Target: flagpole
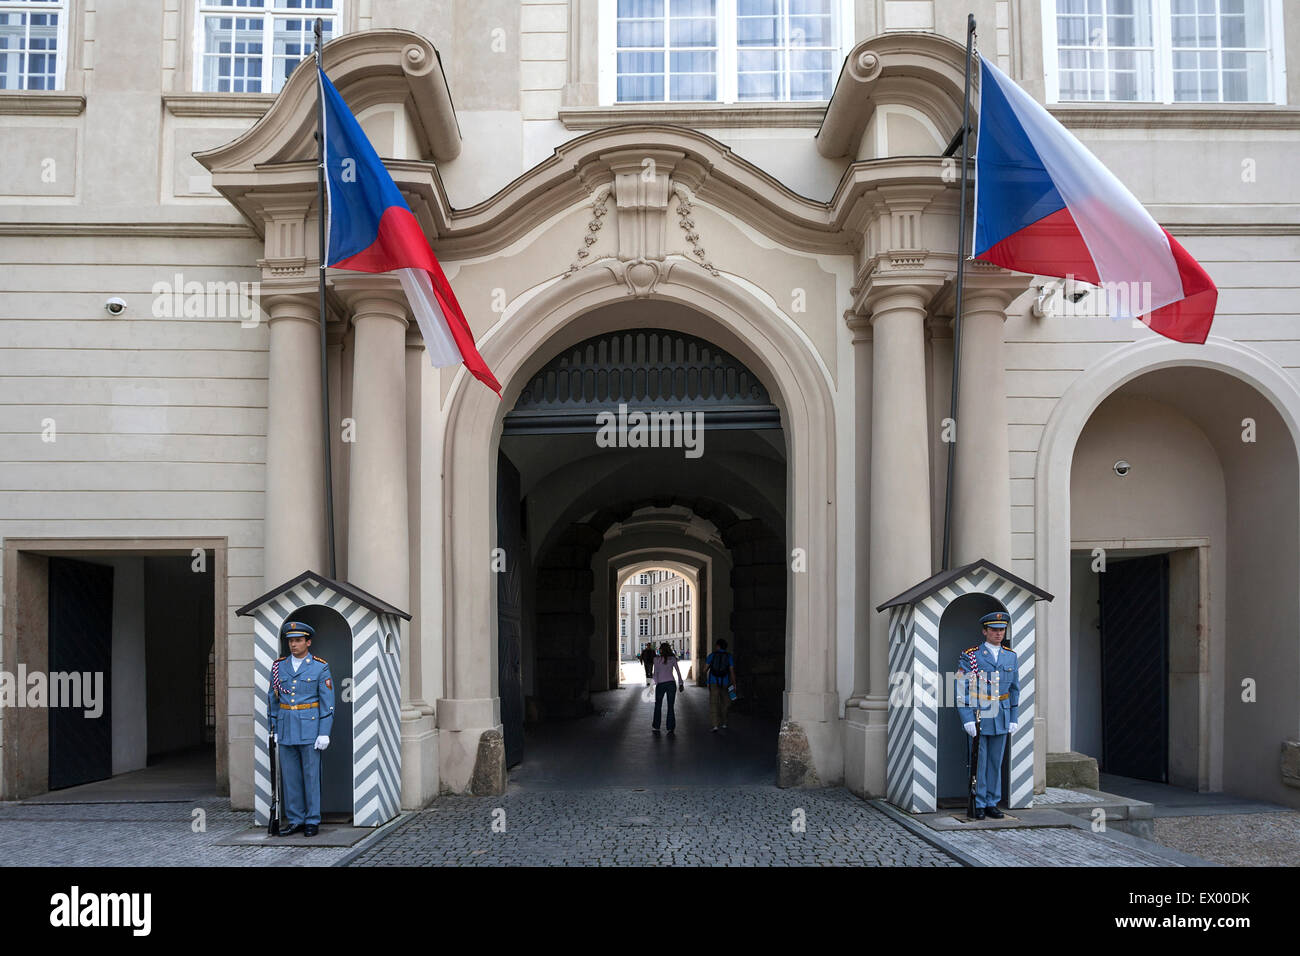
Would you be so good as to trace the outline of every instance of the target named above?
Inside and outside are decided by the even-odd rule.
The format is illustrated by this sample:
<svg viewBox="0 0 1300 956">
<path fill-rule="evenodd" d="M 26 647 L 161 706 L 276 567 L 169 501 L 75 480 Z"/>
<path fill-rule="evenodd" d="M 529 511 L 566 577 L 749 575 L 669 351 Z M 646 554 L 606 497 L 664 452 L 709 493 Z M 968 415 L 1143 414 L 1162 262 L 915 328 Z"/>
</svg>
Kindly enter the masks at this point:
<svg viewBox="0 0 1300 956">
<path fill-rule="evenodd" d="M 976 31 L 976 20 L 972 12 L 968 17 L 961 145 L 958 249 L 957 254 L 951 390 L 950 419 L 957 425 L 964 284 L 964 265 L 966 257 L 967 197 L 970 119 L 971 65 L 974 39 Z M 941 571 L 950 567 L 950 538 L 954 473 L 958 436 L 954 432 L 953 441 L 948 443 Z"/>
<path fill-rule="evenodd" d="M 337 579 L 332 484 L 331 430 L 329 405 L 326 287 L 326 216 L 324 130 L 324 91 L 320 79 L 323 24 L 319 16 L 314 22 L 314 56 L 317 73 L 318 100 L 317 107 L 318 183 L 319 317 L 321 394 L 326 522 L 329 574 L 331 579 Z"/>
</svg>

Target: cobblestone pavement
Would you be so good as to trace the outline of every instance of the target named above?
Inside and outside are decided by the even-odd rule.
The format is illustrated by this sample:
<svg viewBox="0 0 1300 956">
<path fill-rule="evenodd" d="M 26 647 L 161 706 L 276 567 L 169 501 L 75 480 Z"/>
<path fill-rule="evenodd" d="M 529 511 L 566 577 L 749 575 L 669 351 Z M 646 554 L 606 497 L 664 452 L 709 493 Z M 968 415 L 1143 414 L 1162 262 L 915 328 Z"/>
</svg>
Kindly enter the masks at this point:
<svg viewBox="0 0 1300 956">
<path fill-rule="evenodd" d="M 1170 866 L 1172 862 L 1153 853 L 1104 839 L 1089 832 L 1073 828 L 1060 827 L 959 832 L 946 831 L 943 839 L 963 852 L 989 866 L 1042 867 L 1065 866 Z"/>
<path fill-rule="evenodd" d="M 1227 866 L 1300 866 L 1300 811 L 1207 816 L 1206 815 L 1155 818 L 1155 841 L 1163 845 Z"/>
<path fill-rule="evenodd" d="M 347 854 L 347 848 L 213 846 L 215 842 L 231 837 L 253 825 L 252 812 L 231 810 L 227 797 L 188 802 L 156 803 L 92 803 L 72 804 L 0 803 L 0 865 L 19 866 L 329 866 Z M 196 809 L 203 810 L 204 832 L 194 832 Z"/>
<path fill-rule="evenodd" d="M 514 791 L 499 797 L 440 797 L 430 808 L 416 813 L 363 850 L 349 865 L 516 865 L 809 866 L 872 865 L 957 866 L 959 862 L 917 837 L 871 805 L 842 789 L 791 791 L 769 786 L 559 791 Z M 796 829 L 802 810 L 803 833 Z"/>
</svg>

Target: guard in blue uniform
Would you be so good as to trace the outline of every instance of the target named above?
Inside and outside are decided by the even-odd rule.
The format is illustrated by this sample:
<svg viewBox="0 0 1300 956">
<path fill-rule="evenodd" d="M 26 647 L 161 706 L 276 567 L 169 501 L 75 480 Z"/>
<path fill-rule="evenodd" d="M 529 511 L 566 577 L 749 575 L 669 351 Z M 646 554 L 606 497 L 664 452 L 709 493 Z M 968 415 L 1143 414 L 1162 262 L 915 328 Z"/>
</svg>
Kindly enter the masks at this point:
<svg viewBox="0 0 1300 956">
<path fill-rule="evenodd" d="M 1004 814 L 997 805 L 1001 797 L 1002 764 L 1008 736 L 1018 729 L 1019 684 L 1017 654 L 1006 646 L 1010 618 L 1004 610 L 984 615 L 980 620 L 984 642 L 961 653 L 958 664 L 958 689 L 964 691 L 973 673 L 978 701 L 972 701 L 963 695 L 958 697 L 958 714 L 968 735 L 974 737 L 976 730 L 973 702 L 980 708 L 980 746 L 976 774 L 975 819 L 1002 818 Z"/>
<path fill-rule="evenodd" d="M 308 837 L 317 835 L 320 821 L 320 755 L 328 746 L 334 711 L 334 693 L 329 665 L 309 652 L 313 629 L 305 623 L 290 621 L 283 625 L 281 633 L 287 640 L 291 654 L 274 662 L 268 697 L 268 718 L 276 732 L 288 827 L 279 834 L 285 837 L 301 830 Z"/>
</svg>

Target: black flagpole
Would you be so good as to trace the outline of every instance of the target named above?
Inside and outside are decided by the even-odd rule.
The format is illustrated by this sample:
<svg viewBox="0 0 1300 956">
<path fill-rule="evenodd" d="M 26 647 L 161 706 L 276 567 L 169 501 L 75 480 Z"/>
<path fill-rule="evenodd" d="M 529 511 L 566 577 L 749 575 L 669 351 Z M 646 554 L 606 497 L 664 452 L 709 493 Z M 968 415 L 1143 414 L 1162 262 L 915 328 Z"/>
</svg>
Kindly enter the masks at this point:
<svg viewBox="0 0 1300 956">
<path fill-rule="evenodd" d="M 964 265 L 966 257 L 967 195 L 970 119 L 971 66 L 974 39 L 976 32 L 976 21 L 973 14 L 969 14 L 966 44 L 966 58 L 961 142 L 959 220 L 956 280 L 950 417 L 957 428 L 964 279 Z M 950 534 L 954 468 L 957 451 L 957 434 L 953 434 L 954 440 L 949 443 L 946 477 L 943 542 L 942 547 L 942 571 L 950 568 Z"/>
<path fill-rule="evenodd" d="M 330 579 L 337 579 L 335 551 L 334 514 L 332 489 L 331 436 L 328 381 L 326 282 L 326 212 L 324 134 L 324 89 L 317 73 L 318 99 L 316 140 L 318 145 L 318 198 L 319 302 L 321 395 L 324 461 L 324 477 L 329 569 Z M 314 26 L 314 56 L 317 69 L 321 70 L 322 19 L 317 17 Z"/>
</svg>

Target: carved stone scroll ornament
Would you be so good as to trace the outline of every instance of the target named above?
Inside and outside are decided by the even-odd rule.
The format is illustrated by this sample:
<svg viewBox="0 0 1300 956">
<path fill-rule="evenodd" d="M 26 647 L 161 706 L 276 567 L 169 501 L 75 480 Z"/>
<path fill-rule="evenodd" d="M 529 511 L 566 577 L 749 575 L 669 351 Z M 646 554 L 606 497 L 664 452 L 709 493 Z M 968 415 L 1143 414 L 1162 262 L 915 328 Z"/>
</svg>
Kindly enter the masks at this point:
<svg viewBox="0 0 1300 956">
<path fill-rule="evenodd" d="M 687 187 L 679 183 L 674 183 L 673 192 L 677 199 L 677 214 L 679 218 L 678 223 L 682 229 L 695 257 L 699 260 L 701 266 L 715 277 L 720 275 L 719 271 L 706 256 L 706 251 L 700 244 L 700 237 L 691 214 L 693 207 L 693 196 Z"/>
<path fill-rule="evenodd" d="M 596 243 L 604 223 L 604 218 L 608 212 L 607 203 L 611 193 L 611 184 L 604 184 L 593 194 L 591 206 L 591 217 L 587 225 L 587 233 L 583 240 L 584 246 L 577 251 L 575 260 L 560 278 L 566 278 L 578 271 L 583 265 L 588 264 L 583 261 L 589 258 L 592 246 Z"/>
</svg>

